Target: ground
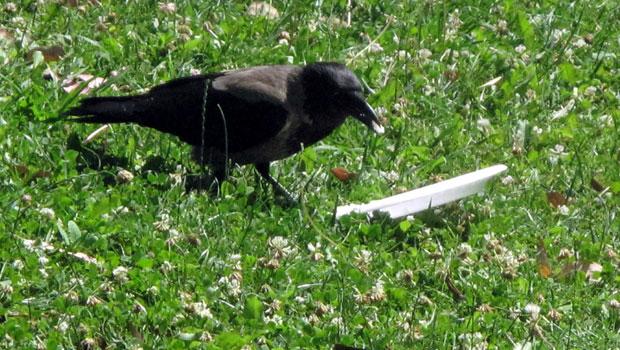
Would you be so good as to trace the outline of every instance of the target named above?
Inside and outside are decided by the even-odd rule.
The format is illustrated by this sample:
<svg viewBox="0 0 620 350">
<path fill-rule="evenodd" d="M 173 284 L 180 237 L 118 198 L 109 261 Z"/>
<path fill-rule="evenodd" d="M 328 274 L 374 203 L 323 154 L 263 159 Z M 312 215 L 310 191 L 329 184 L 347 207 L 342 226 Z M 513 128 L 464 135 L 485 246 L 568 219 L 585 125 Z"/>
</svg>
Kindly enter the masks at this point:
<svg viewBox="0 0 620 350">
<path fill-rule="evenodd" d="M 0 348 L 85 348 L 329 349 L 336 343 L 367 349 L 456 348 L 608 349 L 620 347 L 619 238 L 620 153 L 619 6 L 617 2 L 517 1 L 274 1 L 260 5 L 244 1 L 41 1 L 3 2 L 0 11 L 0 316 Z M 319 144 L 271 167 L 276 178 L 302 199 L 300 207 L 281 207 L 251 167 L 233 169 L 219 196 L 184 191 L 184 178 L 203 171 L 190 161 L 190 149 L 175 138 L 135 126 L 114 126 L 85 145 L 81 142 L 99 126 L 53 121 L 79 94 L 114 95 L 138 92 L 178 76 L 265 64 L 329 61 L 345 62 L 366 84 L 369 103 L 380 112 L 387 132 L 378 137 L 352 119 Z M 337 204 L 368 201 L 501 162 L 510 169 L 481 194 L 431 212 L 395 221 L 354 216 L 333 222 Z M 357 175 L 344 183 L 331 173 L 339 167 Z"/>
</svg>

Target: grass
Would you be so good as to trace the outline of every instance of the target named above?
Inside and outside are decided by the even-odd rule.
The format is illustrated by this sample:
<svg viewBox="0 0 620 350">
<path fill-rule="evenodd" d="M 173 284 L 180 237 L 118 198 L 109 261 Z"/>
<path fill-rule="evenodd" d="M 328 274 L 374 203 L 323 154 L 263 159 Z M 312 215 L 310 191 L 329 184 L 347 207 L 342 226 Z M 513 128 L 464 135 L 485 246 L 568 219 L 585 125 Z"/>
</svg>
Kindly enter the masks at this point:
<svg viewBox="0 0 620 350">
<path fill-rule="evenodd" d="M 0 14 L 0 201 L 0 348 L 163 348 L 260 349 L 329 348 L 338 343 L 370 349 L 451 348 L 620 348 L 619 203 L 620 188 L 619 109 L 619 8 L 617 2 L 421 1 L 417 2 L 347 1 L 272 1 L 280 16 L 271 20 L 247 15 L 248 2 L 177 1 L 175 12 L 165 13 L 155 1 L 125 2 L 103 1 L 98 5 L 69 6 L 60 1 L 27 1 L 3 4 Z M 175 178 L 201 170 L 189 160 L 189 148 L 174 138 L 134 126 L 116 126 L 88 146 L 79 142 L 97 127 L 50 122 L 72 98 L 62 88 L 64 79 L 79 72 L 110 79 L 97 95 L 116 95 L 144 89 L 195 70 L 206 72 L 263 64 L 314 62 L 321 60 L 345 61 L 373 91 L 368 100 L 385 115 L 387 134 L 376 138 L 359 123 L 349 121 L 321 143 L 271 167 L 279 180 L 303 198 L 301 208 L 283 209 L 274 203 L 269 188 L 259 182 L 251 168 L 235 168 L 218 197 L 185 192 Z M 492 185 L 486 193 L 427 214 L 396 222 L 352 216 L 333 224 L 333 211 L 337 204 L 366 201 L 498 163 L 507 164 L 510 175 Z M 358 173 L 356 180 L 343 184 L 329 173 L 336 166 Z M 35 47 L 61 46 L 62 56 L 27 54 Z M 114 179 L 122 168 L 135 176 L 125 184 Z M 44 79 L 46 69 L 57 78 Z"/>
</svg>

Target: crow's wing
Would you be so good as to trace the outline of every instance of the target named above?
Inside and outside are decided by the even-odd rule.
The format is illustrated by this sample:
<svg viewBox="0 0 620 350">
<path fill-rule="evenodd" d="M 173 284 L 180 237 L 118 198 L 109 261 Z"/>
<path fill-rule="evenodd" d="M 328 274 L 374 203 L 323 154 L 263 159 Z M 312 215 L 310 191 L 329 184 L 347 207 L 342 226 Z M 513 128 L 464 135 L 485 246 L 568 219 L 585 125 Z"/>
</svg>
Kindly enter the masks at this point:
<svg viewBox="0 0 620 350">
<path fill-rule="evenodd" d="M 287 119 L 296 117 L 297 113 L 288 101 L 288 96 L 292 93 L 297 94 L 302 91 L 290 91 L 298 86 L 296 76 L 300 73 L 300 68 L 293 66 L 262 66 L 225 73 L 213 79 L 208 95 L 207 111 L 208 119 L 205 123 L 204 135 L 205 145 L 224 151 L 227 146 L 229 152 L 239 152 L 253 148 L 276 136 L 287 124 Z"/>
</svg>

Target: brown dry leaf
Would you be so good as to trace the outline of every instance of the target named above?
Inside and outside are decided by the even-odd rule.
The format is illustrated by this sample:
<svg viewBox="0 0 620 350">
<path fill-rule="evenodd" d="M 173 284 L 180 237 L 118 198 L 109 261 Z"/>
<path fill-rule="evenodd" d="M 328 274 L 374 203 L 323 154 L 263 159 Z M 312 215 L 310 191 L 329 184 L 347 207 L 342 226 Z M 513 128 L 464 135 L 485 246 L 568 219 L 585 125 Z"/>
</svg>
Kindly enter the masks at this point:
<svg viewBox="0 0 620 350">
<path fill-rule="evenodd" d="M 566 198 L 560 193 L 555 191 L 551 191 L 547 193 L 547 199 L 548 201 L 552 206 L 556 208 L 566 204 L 567 202 Z"/>
<path fill-rule="evenodd" d="M 549 263 L 548 256 L 543 240 L 539 238 L 538 244 L 537 259 L 537 266 L 539 274 L 544 278 L 549 278 L 552 273 L 551 267 Z"/>
<path fill-rule="evenodd" d="M 333 175 L 339 180 L 342 182 L 347 182 L 355 178 L 356 174 L 352 172 L 350 172 L 345 169 L 341 167 L 335 167 L 330 170 Z"/>
<path fill-rule="evenodd" d="M 65 79 L 62 84 L 63 88 L 65 92 L 70 93 L 81 86 L 84 82 L 88 82 L 87 86 L 84 87 L 80 93 L 81 94 L 87 94 L 93 89 L 97 88 L 102 85 L 105 81 L 105 79 L 100 77 L 95 77 L 89 74 L 80 74 L 71 78 Z"/>
<path fill-rule="evenodd" d="M 29 170 L 27 165 L 22 164 L 18 164 L 14 166 L 14 168 L 20 177 L 24 178 L 29 174 Z"/>
<path fill-rule="evenodd" d="M 452 295 L 453 299 L 458 302 L 464 300 L 465 298 L 464 294 L 458 289 L 452 280 L 450 274 L 446 274 L 444 281 Z"/>
<path fill-rule="evenodd" d="M 64 50 L 61 46 L 57 45 L 42 47 L 37 47 L 31 50 L 27 54 L 27 59 L 32 60 L 35 51 L 39 51 L 42 53 L 45 62 L 51 62 L 60 60 L 65 54 Z"/>
<path fill-rule="evenodd" d="M 35 172 L 32 177 L 33 179 L 36 178 L 48 178 L 51 176 L 51 172 L 43 170 L 39 170 Z"/>
<path fill-rule="evenodd" d="M 605 190 L 605 186 L 600 183 L 597 179 L 593 178 L 592 177 L 590 184 L 593 189 L 598 192 L 601 192 Z"/>
<path fill-rule="evenodd" d="M 0 40 L 8 42 L 12 42 L 14 41 L 14 37 L 12 33 L 6 29 L 2 28 L 0 28 Z"/>
<path fill-rule="evenodd" d="M 445 71 L 444 72 L 443 74 L 446 79 L 452 82 L 456 81 L 459 77 L 459 72 L 456 70 L 453 69 Z"/>
</svg>

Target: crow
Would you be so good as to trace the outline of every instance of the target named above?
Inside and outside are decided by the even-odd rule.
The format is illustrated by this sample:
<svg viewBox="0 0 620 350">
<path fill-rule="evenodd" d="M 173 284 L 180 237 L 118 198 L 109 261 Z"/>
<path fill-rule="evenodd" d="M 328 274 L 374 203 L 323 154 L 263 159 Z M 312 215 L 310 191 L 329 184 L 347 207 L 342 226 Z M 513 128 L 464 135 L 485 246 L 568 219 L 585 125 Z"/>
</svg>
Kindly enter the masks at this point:
<svg viewBox="0 0 620 350">
<path fill-rule="evenodd" d="M 382 134 L 384 130 L 371 106 L 365 100 L 362 87 L 357 77 L 342 64 L 330 62 L 319 62 L 303 66 L 287 65 L 269 65 L 179 78 L 154 87 L 144 94 L 118 97 L 92 97 L 81 100 L 79 105 L 68 110 L 64 115 L 73 116 L 69 120 L 81 123 L 133 123 L 177 136 L 181 140 L 193 146 L 193 158 L 199 163 L 211 166 L 214 179 L 220 184 L 226 177 L 228 160 L 238 165 L 253 164 L 260 175 L 271 185 L 276 193 L 282 195 L 290 202 L 294 202 L 292 197 L 269 173 L 270 162 L 288 157 L 326 137 L 350 116 L 355 118 L 377 133 Z"/>
</svg>

